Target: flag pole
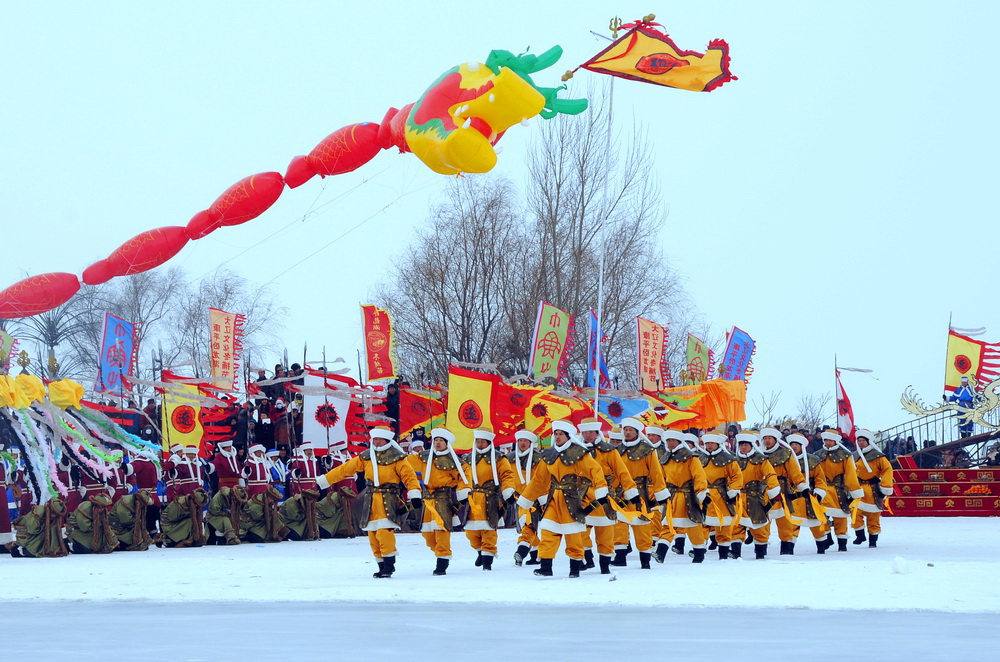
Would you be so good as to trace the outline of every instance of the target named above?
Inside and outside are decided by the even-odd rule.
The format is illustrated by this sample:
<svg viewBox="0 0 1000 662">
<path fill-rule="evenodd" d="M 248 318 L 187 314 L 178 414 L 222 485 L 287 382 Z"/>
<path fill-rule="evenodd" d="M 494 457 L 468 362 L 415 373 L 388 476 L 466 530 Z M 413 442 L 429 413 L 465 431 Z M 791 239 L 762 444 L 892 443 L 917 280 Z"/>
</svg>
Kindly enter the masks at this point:
<svg viewBox="0 0 1000 662">
<path fill-rule="evenodd" d="M 601 342 L 604 299 L 603 301 L 605 259 L 605 229 L 610 215 L 608 190 L 609 184 L 609 169 L 605 167 L 602 187 L 603 202 L 599 229 L 599 268 L 597 314 L 597 334 L 595 352 L 595 363 L 594 372 L 595 376 L 594 411 L 595 418 L 599 420 L 599 406 L 601 382 Z M 612 133 L 614 78 L 610 76 L 608 98 L 606 150 L 606 158 L 610 158 L 612 151 Z"/>
<path fill-rule="evenodd" d="M 947 385 L 948 371 L 948 362 L 949 352 L 948 345 L 950 340 L 952 329 L 953 311 L 949 311 L 948 333 L 946 337 L 946 354 L 944 382 L 944 386 L 942 390 L 946 395 L 948 383 Z M 947 398 L 943 396 L 943 400 L 947 401 Z"/>
</svg>

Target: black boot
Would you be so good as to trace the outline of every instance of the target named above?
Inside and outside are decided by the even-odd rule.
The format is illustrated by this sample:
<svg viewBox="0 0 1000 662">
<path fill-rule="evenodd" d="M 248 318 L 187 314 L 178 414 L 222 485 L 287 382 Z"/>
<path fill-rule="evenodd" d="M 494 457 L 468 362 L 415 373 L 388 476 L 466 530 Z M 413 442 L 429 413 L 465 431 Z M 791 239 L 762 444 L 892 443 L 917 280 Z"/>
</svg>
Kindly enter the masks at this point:
<svg viewBox="0 0 1000 662">
<path fill-rule="evenodd" d="M 383 573 L 386 578 L 391 577 L 395 570 L 395 556 L 390 557 L 384 557 L 384 564 Z"/>
<path fill-rule="evenodd" d="M 718 544 L 717 543 L 716 538 L 714 534 L 710 534 L 710 543 L 707 550 L 712 551 L 716 549 L 717 549 Z"/>
<path fill-rule="evenodd" d="M 748 530 L 746 537 L 744 541 L 744 544 L 748 545 L 753 544 L 754 540 L 751 532 Z"/>
<path fill-rule="evenodd" d="M 683 554 L 684 552 L 686 537 L 676 537 L 671 550 L 677 554 Z"/>
<path fill-rule="evenodd" d="M 475 562 L 475 566 L 480 568 L 483 564 L 483 556 L 481 551 L 477 551 L 477 558 Z"/>
<path fill-rule="evenodd" d="M 877 541 L 880 534 L 873 533 L 869 535 L 869 548 L 877 548 Z"/>
<path fill-rule="evenodd" d="M 838 546 L 838 552 L 847 552 L 847 542 L 848 542 L 846 538 L 839 538 L 839 536 L 837 540 Z"/>
<path fill-rule="evenodd" d="M 534 575 L 539 576 L 549 577 L 553 576 L 552 565 L 552 559 L 546 559 L 542 558 L 544 559 L 539 559 L 539 563 L 540 567 L 534 570 Z"/>
<path fill-rule="evenodd" d="M 449 559 L 445 558 L 437 558 L 436 563 L 436 567 L 432 574 L 435 576 L 441 576 L 446 575 L 446 571 L 449 565 Z"/>
<path fill-rule="evenodd" d="M 734 541 L 730 545 L 729 558 L 734 559 L 740 559 L 742 555 L 742 547 L 743 543 Z"/>
<path fill-rule="evenodd" d="M 610 566 L 611 564 L 611 556 L 600 555 L 598 560 L 600 568 L 600 572 L 602 575 L 611 574 Z"/>
<path fill-rule="evenodd" d="M 529 554 L 529 559 L 524 564 L 529 566 L 533 565 L 538 565 L 541 563 L 537 557 L 537 550 L 532 550 Z"/>
<path fill-rule="evenodd" d="M 522 566 L 522 565 L 530 550 L 529 545 L 522 544 L 517 547 L 514 556 L 515 565 L 518 567 Z"/>
<path fill-rule="evenodd" d="M 754 545 L 755 559 L 759 560 L 766 558 L 768 545 L 765 543 L 755 543 Z"/>
<path fill-rule="evenodd" d="M 822 539 L 816 540 L 817 554 L 825 554 L 826 550 L 828 547 L 826 538 Z"/>
<path fill-rule="evenodd" d="M 493 563 L 494 556 L 486 554 L 482 555 L 482 569 L 485 571 L 491 571 Z"/>
<path fill-rule="evenodd" d="M 790 555 L 794 555 L 794 552 L 795 542 L 788 542 L 788 550 L 787 554 Z"/>
<path fill-rule="evenodd" d="M 640 564 L 640 569 L 651 569 L 650 562 L 653 555 L 649 552 L 639 552 Z"/>
<path fill-rule="evenodd" d="M 780 541 L 779 555 L 786 555 L 790 554 L 789 547 L 790 543 L 786 541 Z"/>
<path fill-rule="evenodd" d="M 719 560 L 725 560 L 729 558 L 729 554 L 730 546 L 726 545 L 718 544 L 717 547 L 719 555 Z"/>
<path fill-rule="evenodd" d="M 385 568 L 386 564 L 384 560 L 378 561 L 378 566 L 379 570 L 375 573 L 373 573 L 373 578 L 387 578 L 391 575 L 385 574 Z"/>
<path fill-rule="evenodd" d="M 574 559 L 570 559 L 570 565 L 569 578 L 579 578 L 581 570 L 584 564 L 583 560 Z"/>
<path fill-rule="evenodd" d="M 594 553 L 592 549 L 585 549 L 585 556 L 581 569 L 585 571 L 596 567 L 594 560 Z"/>
<path fill-rule="evenodd" d="M 692 559 L 692 563 L 702 563 L 704 560 L 706 555 L 706 551 L 703 547 L 702 549 L 696 548 L 692 550 L 693 555 Z"/>
<path fill-rule="evenodd" d="M 662 542 L 657 545 L 656 550 L 655 557 L 657 562 L 661 564 L 665 562 L 665 559 L 670 549 L 668 543 Z"/>
<path fill-rule="evenodd" d="M 855 530 L 856 537 L 853 542 L 854 545 L 858 545 L 862 544 L 867 541 L 865 530 L 863 528 Z"/>
<path fill-rule="evenodd" d="M 627 556 L 628 552 L 627 549 L 619 549 L 615 551 L 615 556 L 611 563 L 612 566 L 623 567 L 627 566 Z"/>
<path fill-rule="evenodd" d="M 626 554 L 630 554 L 634 551 L 631 542 L 628 542 L 627 545 L 626 550 Z"/>
</svg>

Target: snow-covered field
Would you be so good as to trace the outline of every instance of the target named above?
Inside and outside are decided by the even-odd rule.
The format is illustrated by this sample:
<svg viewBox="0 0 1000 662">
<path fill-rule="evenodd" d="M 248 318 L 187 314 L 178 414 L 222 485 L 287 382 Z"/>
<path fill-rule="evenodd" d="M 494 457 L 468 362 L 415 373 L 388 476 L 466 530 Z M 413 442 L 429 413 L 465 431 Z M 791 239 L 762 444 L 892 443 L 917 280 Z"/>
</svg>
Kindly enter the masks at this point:
<svg viewBox="0 0 1000 662">
<path fill-rule="evenodd" d="M 670 554 L 665 564 L 641 571 L 633 553 L 629 566 L 608 577 L 591 570 L 575 581 L 565 577 L 569 564 L 563 555 L 555 560 L 556 578 L 535 578 L 530 567 L 513 566 L 514 531 L 500 531 L 500 553 L 492 573 L 473 567 L 474 556 L 463 533 L 453 535 L 454 559 L 446 577 L 432 577 L 433 557 L 418 534 L 397 535 L 400 552 L 396 575 L 388 581 L 370 577 L 375 568 L 366 539 L 175 549 L 151 549 L 147 552 L 34 560 L 0 557 L 0 583 L 3 601 L 299 601 L 560 604 L 651 607 L 738 607 L 849 610 L 926 610 L 956 612 L 1000 612 L 1000 520 L 983 518 L 886 518 L 879 549 L 850 545 L 849 552 L 816 555 L 813 543 L 803 537 L 793 557 L 780 557 L 774 540 L 766 560 L 719 561 L 711 551 L 703 565 L 691 564 L 689 557 Z"/>
</svg>

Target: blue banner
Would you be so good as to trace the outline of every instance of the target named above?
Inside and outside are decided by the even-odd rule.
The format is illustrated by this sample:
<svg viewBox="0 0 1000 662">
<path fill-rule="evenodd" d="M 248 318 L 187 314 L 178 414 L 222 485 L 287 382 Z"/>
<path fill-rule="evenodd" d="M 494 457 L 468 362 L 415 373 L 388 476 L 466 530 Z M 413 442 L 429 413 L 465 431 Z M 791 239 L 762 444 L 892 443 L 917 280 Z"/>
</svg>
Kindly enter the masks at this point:
<svg viewBox="0 0 1000 662">
<path fill-rule="evenodd" d="M 747 376 L 747 372 L 755 346 L 754 340 L 744 331 L 735 326 L 730 336 L 726 350 L 718 370 L 720 378 L 724 380 L 744 380 Z"/>
<path fill-rule="evenodd" d="M 641 414 L 650 408 L 649 402 L 644 398 L 610 398 L 603 396 L 599 402 L 599 410 L 602 416 L 617 425 L 625 418 L 635 417 Z"/>
<path fill-rule="evenodd" d="M 99 375 L 94 390 L 98 392 L 115 392 L 123 389 L 122 376 L 127 376 L 131 374 L 134 348 L 134 324 L 121 319 L 106 312 L 103 328 Z"/>
<path fill-rule="evenodd" d="M 603 334 L 600 329 L 596 313 L 592 309 L 590 312 L 587 385 L 592 388 L 595 384 L 595 373 L 597 365 L 598 342 L 603 342 L 605 340 Z M 611 388 L 611 382 L 608 373 L 604 352 L 600 352 L 600 374 L 601 388 L 606 389 Z"/>
</svg>

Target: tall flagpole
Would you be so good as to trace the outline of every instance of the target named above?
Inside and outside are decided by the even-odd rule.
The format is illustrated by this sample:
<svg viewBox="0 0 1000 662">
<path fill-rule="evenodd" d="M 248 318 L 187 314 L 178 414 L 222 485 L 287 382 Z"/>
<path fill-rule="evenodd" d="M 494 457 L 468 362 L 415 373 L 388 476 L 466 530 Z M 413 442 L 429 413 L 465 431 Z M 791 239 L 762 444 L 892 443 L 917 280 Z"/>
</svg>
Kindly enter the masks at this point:
<svg viewBox="0 0 1000 662">
<path fill-rule="evenodd" d="M 594 375 L 595 375 L 594 415 L 599 421 L 599 406 L 601 382 L 601 344 L 603 312 L 603 298 L 605 255 L 605 230 L 610 213 L 608 192 L 609 182 L 609 168 L 605 168 L 603 182 L 603 208 L 600 216 L 599 237 L 599 271 L 597 313 L 597 320 Z M 614 77 L 610 77 L 608 99 L 606 150 L 606 158 L 610 158 L 612 151 L 612 130 Z M 615 21 L 611 20 L 613 26 Z"/>
</svg>

